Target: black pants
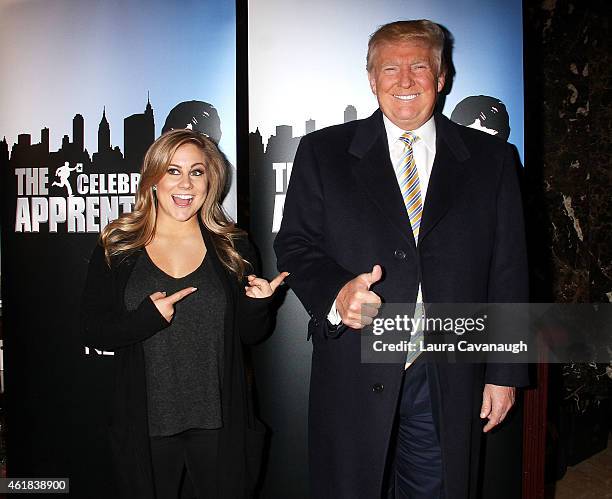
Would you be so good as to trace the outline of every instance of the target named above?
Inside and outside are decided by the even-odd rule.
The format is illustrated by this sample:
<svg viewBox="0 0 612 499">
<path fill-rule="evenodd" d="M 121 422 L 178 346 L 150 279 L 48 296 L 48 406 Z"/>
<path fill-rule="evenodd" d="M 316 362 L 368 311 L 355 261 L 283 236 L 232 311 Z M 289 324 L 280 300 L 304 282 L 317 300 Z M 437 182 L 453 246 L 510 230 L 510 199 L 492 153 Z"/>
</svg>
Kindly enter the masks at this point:
<svg viewBox="0 0 612 499">
<path fill-rule="evenodd" d="M 442 497 L 442 470 L 441 451 L 433 419 L 430 395 L 425 363 L 418 362 L 408 368 L 404 376 L 403 386 L 399 410 L 399 423 L 395 462 L 395 499 L 437 499 Z"/>
<path fill-rule="evenodd" d="M 191 429 L 170 437 L 154 437 L 150 438 L 154 480 L 157 499 L 179 499 L 182 485 L 184 494 L 188 489 L 191 493 L 186 493 L 183 497 L 203 499 L 214 499 L 218 498 L 217 469 L 218 430 Z"/>
</svg>

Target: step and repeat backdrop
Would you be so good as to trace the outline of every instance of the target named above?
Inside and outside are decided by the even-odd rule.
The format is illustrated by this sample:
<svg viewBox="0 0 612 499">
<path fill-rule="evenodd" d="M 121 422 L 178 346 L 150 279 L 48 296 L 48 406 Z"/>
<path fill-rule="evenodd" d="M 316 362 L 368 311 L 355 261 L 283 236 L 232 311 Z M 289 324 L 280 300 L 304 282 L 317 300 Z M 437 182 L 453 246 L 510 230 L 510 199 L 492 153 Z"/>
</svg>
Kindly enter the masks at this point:
<svg viewBox="0 0 612 499">
<path fill-rule="evenodd" d="M 236 165 L 236 15 L 234 1 L 173 2 L 144 0 L 26 1 L 0 1 L 0 60 L 5 69 L 0 90 L 0 157 L 2 217 L 2 289 L 8 429 L 8 476 L 70 477 L 73 497 L 108 497 L 113 494 L 105 433 L 113 354 L 88 348 L 80 342 L 78 327 L 79 303 L 89 258 L 101 229 L 112 219 L 132 208 L 142 159 L 148 146 L 166 129 L 190 127 L 204 132 L 217 141 L 231 164 Z M 226 210 L 235 217 L 237 191 L 233 185 L 225 201 Z"/>
<path fill-rule="evenodd" d="M 505 137 L 522 153 L 523 126 L 521 1 L 463 1 L 451 5 L 442 0 L 428 2 L 347 0 L 299 2 L 295 0 L 249 0 L 247 23 L 237 23 L 235 1 L 53 0 L 0 1 L 0 60 L 6 69 L 0 89 L 1 269 L 9 476 L 70 477 L 74 497 L 108 497 L 113 488 L 105 431 L 114 353 L 90 349 L 81 343 L 78 328 L 79 304 L 89 256 L 103 226 L 133 206 L 141 161 L 148 146 L 166 129 L 184 127 L 198 129 L 215 139 L 237 173 L 236 141 L 248 142 L 249 191 L 237 193 L 234 181 L 225 202 L 226 211 L 236 219 L 236 196 L 249 195 L 250 232 L 261 253 L 266 277 L 277 274 L 272 244 L 280 224 L 294 156 L 300 137 L 316 129 L 369 116 L 378 105 L 368 86 L 365 64 L 368 36 L 381 25 L 395 20 L 429 18 L 443 25 L 454 37 L 453 61 L 456 72 L 441 105 L 443 112 L 457 122 Z M 307 413 L 311 344 L 306 341 L 307 315 L 290 290 L 280 310 L 274 335 L 252 350 L 260 415 L 271 431 L 260 495 L 267 498 L 308 498 Z M 505 474 L 491 468 L 486 475 L 510 484 L 520 472 L 520 439 L 515 439 L 517 451 L 505 458 Z M 237 65 L 248 71 L 248 109 L 237 109 Z M 248 116 L 248 136 L 237 137 L 236 115 Z M 236 50 L 237 25 L 248 40 L 248 50 Z M 487 453 L 499 453 L 493 441 Z"/>
<path fill-rule="evenodd" d="M 454 121 L 500 136 L 514 144 L 522 156 L 523 136 L 522 14 L 521 1 L 492 1 L 468 0 L 452 3 L 442 0 L 423 2 L 403 0 L 344 0 L 303 2 L 296 0 L 249 0 L 249 165 L 251 208 L 251 234 L 261 251 L 266 273 L 271 276 L 277 268 L 272 244 L 281 224 L 286 190 L 290 179 L 295 152 L 302 136 L 317 129 L 369 116 L 378 106 L 370 89 L 365 67 L 368 38 L 380 25 L 402 19 L 431 19 L 446 28 L 454 40 L 452 59 L 455 72 L 440 103 L 443 113 Z M 279 312 L 275 334 L 255 351 L 254 359 L 262 418 L 273 430 L 263 497 L 308 498 L 307 415 L 311 344 L 306 341 L 308 316 L 294 294 L 289 292 Z M 498 486 L 495 496 L 519 497 L 521 470 L 519 417 L 506 431 L 489 439 L 487 453 L 484 488 Z"/>
</svg>

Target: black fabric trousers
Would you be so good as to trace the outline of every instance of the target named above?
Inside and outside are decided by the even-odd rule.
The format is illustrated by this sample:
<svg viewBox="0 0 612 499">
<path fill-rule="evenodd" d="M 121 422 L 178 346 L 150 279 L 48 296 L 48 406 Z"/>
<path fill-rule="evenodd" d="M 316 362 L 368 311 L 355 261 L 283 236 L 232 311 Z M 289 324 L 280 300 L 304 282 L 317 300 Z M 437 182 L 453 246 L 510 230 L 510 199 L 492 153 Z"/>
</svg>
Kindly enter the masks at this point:
<svg viewBox="0 0 612 499">
<path fill-rule="evenodd" d="M 150 438 L 154 480 L 156 492 L 156 499 L 176 499 L 180 497 L 187 499 L 218 499 L 218 481 L 217 459 L 219 430 L 192 429 L 167 437 L 154 437 Z"/>
<path fill-rule="evenodd" d="M 416 362 L 405 371 L 399 411 L 399 422 L 395 462 L 395 499 L 437 499 L 442 497 L 442 468 L 441 451 L 434 423 L 425 362 Z"/>
</svg>

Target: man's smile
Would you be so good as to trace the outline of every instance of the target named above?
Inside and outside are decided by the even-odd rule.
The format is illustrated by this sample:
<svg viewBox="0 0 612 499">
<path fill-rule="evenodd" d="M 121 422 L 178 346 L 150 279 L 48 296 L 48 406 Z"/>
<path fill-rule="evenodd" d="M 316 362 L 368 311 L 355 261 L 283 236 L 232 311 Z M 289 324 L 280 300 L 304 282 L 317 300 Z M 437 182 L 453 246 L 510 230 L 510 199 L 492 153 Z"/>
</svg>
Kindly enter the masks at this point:
<svg viewBox="0 0 612 499">
<path fill-rule="evenodd" d="M 412 100 L 420 95 L 420 93 L 415 93 L 417 94 L 401 95 L 395 95 L 394 93 L 393 97 L 403 101 L 407 101 Z"/>
</svg>

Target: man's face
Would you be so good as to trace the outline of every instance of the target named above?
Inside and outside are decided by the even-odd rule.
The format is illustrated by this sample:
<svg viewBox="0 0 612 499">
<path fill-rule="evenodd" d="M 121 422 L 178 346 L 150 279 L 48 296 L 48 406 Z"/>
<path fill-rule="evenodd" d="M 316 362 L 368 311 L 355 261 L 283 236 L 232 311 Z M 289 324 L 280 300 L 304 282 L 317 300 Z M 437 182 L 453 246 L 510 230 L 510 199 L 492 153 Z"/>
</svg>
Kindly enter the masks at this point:
<svg viewBox="0 0 612 499">
<path fill-rule="evenodd" d="M 404 130 L 414 130 L 426 122 L 433 114 L 438 93 L 444 86 L 444 74 L 439 75 L 434 55 L 429 46 L 416 42 L 390 42 L 380 44 L 374 52 L 371 70 L 368 74 L 372 91 L 377 97 L 379 105 L 383 113 L 396 125 Z"/>
</svg>

